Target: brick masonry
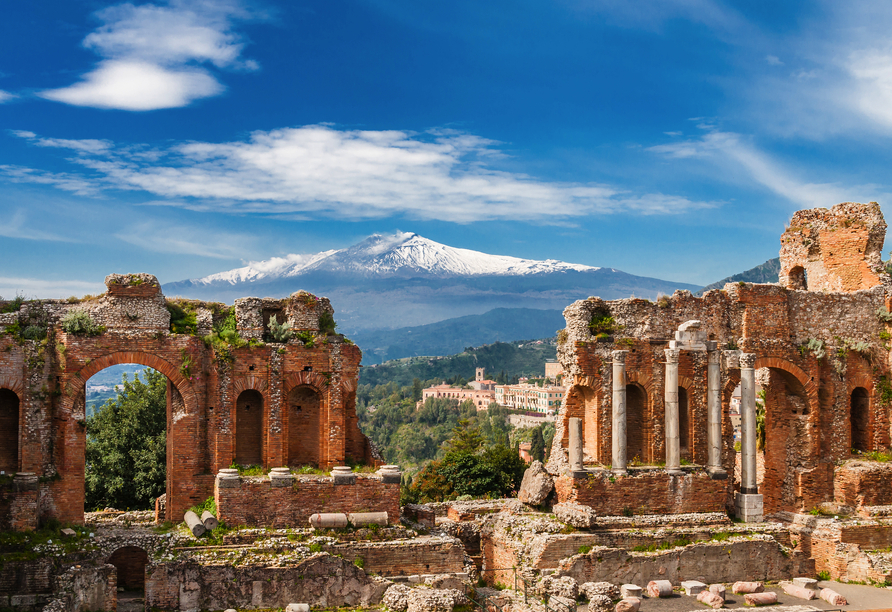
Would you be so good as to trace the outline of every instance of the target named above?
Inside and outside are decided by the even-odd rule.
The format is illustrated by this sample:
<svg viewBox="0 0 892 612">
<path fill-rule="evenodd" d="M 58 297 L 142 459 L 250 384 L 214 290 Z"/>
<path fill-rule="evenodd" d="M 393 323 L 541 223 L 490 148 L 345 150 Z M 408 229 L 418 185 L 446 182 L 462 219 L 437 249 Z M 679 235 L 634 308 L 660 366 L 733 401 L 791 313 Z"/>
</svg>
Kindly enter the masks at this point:
<svg viewBox="0 0 892 612">
<path fill-rule="evenodd" d="M 177 518 L 190 506 L 213 495 L 215 472 L 239 459 L 255 461 L 268 468 L 303 462 L 326 469 L 350 461 L 369 464 L 381 463 L 356 423 L 355 396 L 361 351 L 341 336 L 319 332 L 319 316 L 333 311 L 327 299 L 300 292 L 281 300 L 250 298 L 236 301 L 234 308 L 240 337 L 256 339 L 255 345 L 219 351 L 201 341 L 228 313 L 223 304 L 181 301 L 175 303 L 195 313 L 198 324 L 195 335 L 171 332 L 168 304 L 155 277 L 146 273 L 107 276 L 105 294 L 80 301 L 54 300 L 26 302 L 18 312 L 0 314 L 0 332 L 10 326 L 40 319 L 48 325 L 48 340 L 40 342 L 0 333 L 0 442 L 14 434 L 17 445 L 1 442 L 0 470 L 34 473 L 41 478 L 34 522 L 54 518 L 64 522 L 82 523 L 84 505 L 85 383 L 93 374 L 115 364 L 135 363 L 156 369 L 168 378 L 167 518 Z M 270 314 L 291 323 L 294 330 L 315 335 L 312 349 L 296 338 L 287 343 L 259 342 L 267 331 Z M 106 329 L 98 336 L 76 336 L 62 331 L 61 319 L 70 311 L 83 310 Z M 314 396 L 316 416 L 305 422 L 289 418 L 287 399 L 296 388 Z M 10 512 L 18 492 L 3 493 L 0 481 L 0 524 L 11 524 Z M 240 420 L 239 398 L 257 401 L 253 421 Z M 242 434 L 254 445 L 244 457 L 237 457 Z"/>
<path fill-rule="evenodd" d="M 220 486 L 219 478 L 214 491 L 219 519 L 230 525 L 285 527 L 309 527 L 309 516 L 316 513 L 349 512 L 387 512 L 389 523 L 399 524 L 399 483 L 384 483 L 381 476 L 357 474 L 354 484 L 335 484 L 333 477 L 313 476 L 295 476 L 290 486 L 272 486 L 270 477 L 255 477 L 241 478 L 237 486 Z"/>
<path fill-rule="evenodd" d="M 848 204 L 796 213 L 782 240 L 782 284 L 734 283 L 697 297 L 683 290 L 654 302 L 636 298 L 608 301 L 593 297 L 575 302 L 563 310 L 567 325 L 558 338 L 558 357 L 569 384 L 547 468 L 554 476 L 569 476 L 567 419 L 578 416 L 583 422 L 584 459 L 587 466 L 610 466 L 612 441 L 612 350 L 628 350 L 625 369 L 627 398 L 627 457 L 652 465 L 665 461 L 665 351 L 679 326 L 690 320 L 701 321 L 701 329 L 721 352 L 722 428 L 721 450 L 722 466 L 730 476 L 726 484 L 698 488 L 692 492 L 701 508 L 689 502 L 667 503 L 665 486 L 659 485 L 652 496 L 630 492 L 633 504 L 656 503 L 665 508 L 713 509 L 730 501 L 729 491 L 740 484 L 733 481 L 735 458 L 730 411 L 731 394 L 741 379 L 735 350 L 756 354 L 757 377 L 766 394 L 765 476 L 761 487 L 766 515 L 778 511 L 806 511 L 839 495 L 892 498 L 892 479 L 876 482 L 874 491 L 851 492 L 850 476 L 834 469 L 835 463 L 851 459 L 853 447 L 863 451 L 883 449 L 892 443 L 890 404 L 882 392 L 890 387 L 890 345 L 882 339 L 892 328 L 880 314 L 892 306 L 892 279 L 883 272 L 880 257 L 886 225 L 877 204 Z M 698 466 L 707 464 L 706 351 L 682 350 L 679 359 L 680 414 L 682 456 Z M 593 335 L 588 325 L 594 317 L 613 316 L 617 329 L 607 337 Z M 792 281 L 796 266 L 808 271 L 808 290 Z M 606 503 L 595 495 L 590 502 L 604 508 Z M 820 350 L 808 349 L 809 342 L 820 344 Z M 567 498 L 586 494 L 563 492 Z M 615 511 L 615 502 L 605 502 Z"/>
</svg>

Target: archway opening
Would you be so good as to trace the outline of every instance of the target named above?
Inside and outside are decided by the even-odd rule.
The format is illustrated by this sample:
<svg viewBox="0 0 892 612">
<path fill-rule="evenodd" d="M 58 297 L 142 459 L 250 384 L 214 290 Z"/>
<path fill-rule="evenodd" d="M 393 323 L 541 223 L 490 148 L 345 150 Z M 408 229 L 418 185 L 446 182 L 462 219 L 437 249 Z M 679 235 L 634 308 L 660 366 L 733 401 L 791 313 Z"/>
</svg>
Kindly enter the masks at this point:
<svg viewBox="0 0 892 612">
<path fill-rule="evenodd" d="M 644 443 L 644 418 L 646 413 L 647 395 L 645 390 L 638 384 L 629 384 L 626 388 L 626 411 L 627 457 L 630 462 L 646 462 Z"/>
<path fill-rule="evenodd" d="M 126 546 L 116 550 L 109 558 L 107 562 L 115 567 L 117 572 L 117 585 L 119 589 L 123 588 L 125 592 L 142 592 L 145 588 L 145 570 L 148 563 L 148 554 L 144 549 L 134 546 Z"/>
<path fill-rule="evenodd" d="M 851 394 L 850 403 L 851 445 L 852 450 L 862 452 L 870 450 L 869 433 L 869 395 L 866 389 L 862 387 L 856 387 Z"/>
<path fill-rule="evenodd" d="M 689 459 L 691 454 L 690 451 L 690 423 L 689 404 L 687 392 L 683 387 L 678 387 L 679 434 L 680 453 L 683 458 Z"/>
<path fill-rule="evenodd" d="M 759 487 L 764 497 L 764 509 L 766 514 L 783 510 L 802 510 L 805 499 L 797 484 L 797 474 L 814 467 L 815 458 L 811 455 L 813 430 L 810 421 L 809 399 L 803 384 L 792 372 L 777 367 L 761 368 L 756 371 L 757 391 L 757 432 L 763 442 L 764 475 Z M 765 407 L 759 410 L 760 403 Z"/>
<path fill-rule="evenodd" d="M 313 388 L 307 385 L 300 385 L 291 390 L 288 396 L 288 466 L 312 465 L 319 466 L 321 435 L 320 429 L 321 417 L 321 395 Z"/>
<path fill-rule="evenodd" d="M 122 510 L 155 510 L 158 498 L 164 498 L 167 487 L 168 456 L 167 441 L 168 410 L 170 402 L 180 397 L 178 392 L 168 393 L 169 381 L 164 374 L 139 364 L 128 363 L 111 366 L 99 371 L 89 378 L 85 384 L 85 402 L 86 430 L 84 475 L 85 481 L 85 510 L 94 511 L 110 507 Z"/>
<path fill-rule="evenodd" d="M 19 471 L 19 418 L 20 402 L 17 394 L 9 389 L 3 387 L 0 391 L 0 473 L 12 474 Z"/>
<path fill-rule="evenodd" d="M 795 266 L 790 271 L 788 275 L 788 289 L 797 290 L 807 290 L 807 271 L 801 266 Z"/>
<path fill-rule="evenodd" d="M 236 404 L 236 431 L 235 435 L 236 445 L 235 462 L 241 466 L 263 465 L 263 397 L 259 391 L 250 389 L 244 391 L 238 396 Z"/>
</svg>

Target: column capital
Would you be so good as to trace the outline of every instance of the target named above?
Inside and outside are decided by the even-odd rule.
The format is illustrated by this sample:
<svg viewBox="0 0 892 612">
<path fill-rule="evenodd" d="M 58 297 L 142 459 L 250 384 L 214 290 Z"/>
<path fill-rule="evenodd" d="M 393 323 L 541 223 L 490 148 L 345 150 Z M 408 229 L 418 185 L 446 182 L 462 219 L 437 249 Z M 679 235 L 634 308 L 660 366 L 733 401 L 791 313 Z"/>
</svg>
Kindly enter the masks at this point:
<svg viewBox="0 0 892 612">
<path fill-rule="evenodd" d="M 625 350 L 613 350 L 612 353 L 612 359 L 614 363 L 620 363 L 624 364 L 629 351 Z"/>
<path fill-rule="evenodd" d="M 679 362 L 679 358 L 681 350 L 677 348 L 668 348 L 664 350 L 666 363 L 672 363 L 676 364 Z"/>
<path fill-rule="evenodd" d="M 757 357 L 756 353 L 741 353 L 739 359 L 741 369 L 745 368 L 749 369 L 753 368 Z"/>
<path fill-rule="evenodd" d="M 721 365 L 722 352 L 718 350 L 710 350 L 707 354 L 707 360 L 708 364 L 714 364 Z"/>
</svg>

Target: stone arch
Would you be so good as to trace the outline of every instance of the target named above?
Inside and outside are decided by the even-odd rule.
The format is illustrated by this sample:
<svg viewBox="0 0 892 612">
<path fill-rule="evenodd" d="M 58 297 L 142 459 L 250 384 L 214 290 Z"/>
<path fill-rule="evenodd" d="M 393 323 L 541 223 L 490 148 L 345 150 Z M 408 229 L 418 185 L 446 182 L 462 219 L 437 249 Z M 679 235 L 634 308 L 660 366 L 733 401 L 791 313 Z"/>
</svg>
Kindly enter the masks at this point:
<svg viewBox="0 0 892 612">
<path fill-rule="evenodd" d="M 148 563 L 148 555 L 145 549 L 135 546 L 124 546 L 114 551 L 105 562 L 114 566 L 117 571 L 117 585 L 129 591 L 145 590 L 145 569 Z"/>
<path fill-rule="evenodd" d="M 863 452 L 871 450 L 870 437 L 870 396 L 866 388 L 859 386 L 853 389 L 849 396 L 850 400 L 849 404 L 850 410 L 850 449 Z"/>
<path fill-rule="evenodd" d="M 630 461 L 637 459 L 645 462 L 649 460 L 646 447 L 645 426 L 649 406 L 647 390 L 641 384 L 632 382 L 626 385 L 626 434 L 627 441 L 626 445 L 627 457 Z"/>
<path fill-rule="evenodd" d="M 321 373 L 312 371 L 301 371 L 288 375 L 285 379 L 284 384 L 286 393 L 290 392 L 291 389 L 300 385 L 307 385 L 324 394 L 324 391 L 329 384 L 329 379 Z"/>
<path fill-rule="evenodd" d="M 792 290 L 808 290 L 807 281 L 807 273 L 804 267 L 800 265 L 797 265 L 790 269 L 787 276 L 786 288 Z"/>
<path fill-rule="evenodd" d="M 263 465 L 264 417 L 264 398 L 261 392 L 255 389 L 249 388 L 241 391 L 237 397 L 236 404 L 235 431 L 235 463 L 241 465 Z"/>
<path fill-rule="evenodd" d="M 287 426 L 288 430 L 287 443 L 287 462 L 288 466 L 309 465 L 319 466 L 322 452 L 321 448 L 323 415 L 322 411 L 323 403 L 322 394 L 315 387 L 308 385 L 297 385 L 288 392 L 287 399 Z"/>
<path fill-rule="evenodd" d="M 816 413 L 816 403 L 818 386 L 813 377 L 808 374 L 798 366 L 791 362 L 785 359 L 777 357 L 757 357 L 754 367 L 755 370 L 766 368 L 771 368 L 783 371 L 787 374 L 796 378 L 802 386 L 809 400 L 810 406 Z"/>
<path fill-rule="evenodd" d="M 10 474 L 20 471 L 20 455 L 19 451 L 21 412 L 21 403 L 18 394 L 9 388 L 0 388 L 0 471 Z"/>
</svg>

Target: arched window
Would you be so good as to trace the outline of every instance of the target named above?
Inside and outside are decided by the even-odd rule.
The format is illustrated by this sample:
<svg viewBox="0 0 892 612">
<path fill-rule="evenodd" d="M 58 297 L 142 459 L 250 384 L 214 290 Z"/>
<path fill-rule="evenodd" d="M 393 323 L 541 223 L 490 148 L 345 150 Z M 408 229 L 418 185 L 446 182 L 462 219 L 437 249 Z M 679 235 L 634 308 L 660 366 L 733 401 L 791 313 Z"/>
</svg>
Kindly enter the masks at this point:
<svg viewBox="0 0 892 612">
<path fill-rule="evenodd" d="M 263 465 L 263 397 L 257 390 L 245 390 L 238 397 L 236 405 L 236 430 L 235 434 L 236 442 L 235 462 L 240 465 Z"/>
<path fill-rule="evenodd" d="M 627 458 L 631 461 L 635 459 L 645 462 L 644 445 L 644 417 L 646 413 L 647 394 L 645 390 L 638 384 L 629 384 L 626 388 L 626 408 Z"/>
<path fill-rule="evenodd" d="M 19 471 L 19 400 L 17 394 L 6 388 L 0 390 L 0 470 L 10 474 Z"/>
<path fill-rule="evenodd" d="M 316 390 L 308 386 L 302 385 L 294 388 L 288 395 L 288 465 L 292 466 L 312 464 L 319 466 L 321 436 L 320 428 L 321 406 L 321 396 Z"/>
<path fill-rule="evenodd" d="M 869 396 L 867 390 L 861 387 L 856 387 L 851 394 L 850 407 L 851 437 L 851 446 L 853 450 L 864 451 L 870 450 L 869 435 Z"/>
<path fill-rule="evenodd" d="M 689 403 L 686 389 L 678 386 L 679 434 L 680 451 L 682 456 L 689 457 L 690 453 L 690 426 Z"/>
</svg>

